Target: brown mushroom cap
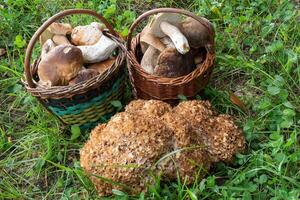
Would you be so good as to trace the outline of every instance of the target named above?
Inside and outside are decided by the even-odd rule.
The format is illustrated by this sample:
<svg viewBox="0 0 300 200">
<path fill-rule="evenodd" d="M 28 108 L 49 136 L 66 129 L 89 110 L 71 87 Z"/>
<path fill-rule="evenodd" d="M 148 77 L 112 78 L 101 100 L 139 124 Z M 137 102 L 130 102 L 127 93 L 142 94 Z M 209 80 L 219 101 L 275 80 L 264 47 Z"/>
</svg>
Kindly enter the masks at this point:
<svg viewBox="0 0 300 200">
<path fill-rule="evenodd" d="M 181 17 L 179 14 L 175 13 L 160 13 L 156 15 L 151 19 L 151 20 L 149 24 L 150 33 L 151 33 L 155 36 L 161 38 L 165 36 L 167 35 L 162 31 L 160 26 L 162 22 L 167 22 L 177 27 L 178 27 L 181 22 Z"/>
<path fill-rule="evenodd" d="M 86 81 L 98 75 L 99 74 L 96 70 L 92 69 L 84 69 L 80 71 L 79 72 L 71 81 L 70 79 L 69 85 L 74 85 L 81 82 Z"/>
<path fill-rule="evenodd" d="M 70 24 L 64 23 L 52 23 L 48 28 L 49 31 L 54 34 L 61 35 L 66 35 L 72 32 L 72 26 Z"/>
<path fill-rule="evenodd" d="M 111 67 L 112 67 L 115 62 L 116 59 L 114 58 L 110 58 L 112 59 L 108 59 L 104 61 L 92 64 L 87 66 L 88 69 L 93 69 L 95 70 L 100 74 L 104 73 L 105 71 Z"/>
<path fill-rule="evenodd" d="M 191 57 L 193 56 L 191 52 L 189 52 L 184 55 L 180 54 L 175 48 L 167 48 L 159 55 L 157 63 L 158 61 L 158 63 L 154 70 L 154 74 L 158 76 L 167 77 L 177 77 L 185 75 L 191 72 L 195 66 L 194 61 L 195 60 Z"/>
<path fill-rule="evenodd" d="M 41 54 L 41 59 L 44 59 L 49 52 L 56 46 L 54 42 L 52 41 L 54 40 L 49 39 L 42 45 Z"/>
<path fill-rule="evenodd" d="M 197 48 L 202 47 L 209 43 L 210 41 L 210 35 L 206 27 L 204 26 L 198 21 L 193 18 L 189 17 L 188 17 L 181 23 L 180 28 L 181 32 L 185 35 L 188 40 L 190 46 L 194 48 Z M 212 27 L 212 26 L 207 20 L 207 24 Z"/>
<path fill-rule="evenodd" d="M 71 44 L 65 35 L 54 35 L 52 39 L 55 44 L 58 45 L 71 45 Z"/>
<path fill-rule="evenodd" d="M 78 26 L 74 28 L 71 35 L 71 39 L 72 43 L 78 46 L 79 45 L 93 45 L 97 43 L 103 34 L 102 35 L 102 31 L 97 28 L 97 26 L 91 25 L 88 25 L 84 26 Z"/>
<path fill-rule="evenodd" d="M 83 64 L 83 58 L 80 49 L 72 45 L 60 45 L 53 48 L 41 61 L 38 66 L 38 75 L 42 84 L 49 86 L 67 85 L 72 78 L 74 78 L 81 69 Z"/>
<path fill-rule="evenodd" d="M 54 39 L 52 38 L 56 35 L 62 36 L 65 36 L 70 33 L 72 32 L 72 26 L 70 24 L 58 23 L 52 23 L 41 35 L 39 38 L 39 40 L 42 46 L 48 39 Z M 54 42 L 58 45 L 62 44 L 64 43 L 58 43 Z M 65 43 L 63 44 L 68 44 L 66 43 Z"/>
</svg>

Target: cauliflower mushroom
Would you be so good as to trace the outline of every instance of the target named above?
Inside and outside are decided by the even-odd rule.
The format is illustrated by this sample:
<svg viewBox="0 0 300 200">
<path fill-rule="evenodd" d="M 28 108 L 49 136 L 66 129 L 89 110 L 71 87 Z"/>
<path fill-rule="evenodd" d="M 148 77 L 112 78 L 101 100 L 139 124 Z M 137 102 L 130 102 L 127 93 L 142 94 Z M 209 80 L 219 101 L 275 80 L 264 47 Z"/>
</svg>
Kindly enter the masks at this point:
<svg viewBox="0 0 300 200">
<path fill-rule="evenodd" d="M 172 131 L 165 126 L 158 118 L 149 116 L 146 120 L 140 116 L 124 112 L 116 115 L 105 125 L 101 125 L 93 130 L 89 140 L 84 146 L 80 152 L 80 161 L 81 165 L 86 172 L 91 175 L 91 179 L 100 195 L 107 195 L 111 194 L 112 189 L 127 189 L 124 185 L 130 187 L 128 193 L 137 193 L 145 190 L 147 182 L 151 181 L 151 177 L 148 172 L 156 161 L 172 148 L 172 140 L 170 139 L 172 135 Z M 105 179 L 111 180 L 111 182 L 106 182 Z M 116 185 L 111 183 L 116 182 L 120 184 Z M 101 180 L 98 176 L 106 178 Z"/>
<path fill-rule="evenodd" d="M 181 103 L 174 108 L 174 111 L 179 115 L 187 119 L 197 133 L 198 137 L 200 137 L 206 147 L 207 151 L 208 151 L 212 161 L 215 162 L 223 161 L 227 162 L 231 161 L 233 157 L 237 152 L 241 152 L 245 147 L 245 139 L 240 129 L 235 125 L 233 119 L 228 115 L 218 115 L 212 110 L 211 105 L 208 101 L 200 101 L 195 100 L 191 101 L 186 101 Z"/>
<path fill-rule="evenodd" d="M 190 183 L 195 180 L 196 174 L 201 177 L 208 171 L 212 162 L 223 161 L 229 161 L 235 153 L 244 149 L 244 139 L 241 132 L 227 115 L 221 115 L 217 116 L 211 109 L 211 105 L 206 101 L 189 101 L 183 102 L 172 109 L 169 105 L 161 101 L 155 100 L 137 100 L 131 102 L 125 109 L 125 111 L 116 115 L 106 124 L 100 125 L 93 130 L 88 141 L 80 151 L 80 163 L 95 185 L 100 195 L 110 195 L 113 189 L 129 189 L 123 186 L 130 187 L 129 193 L 137 193 L 145 190 L 147 184 L 153 181 L 149 174 L 149 170 L 155 175 L 162 174 L 163 178 L 173 180 L 177 178 L 178 172 L 181 178 Z"/>
</svg>

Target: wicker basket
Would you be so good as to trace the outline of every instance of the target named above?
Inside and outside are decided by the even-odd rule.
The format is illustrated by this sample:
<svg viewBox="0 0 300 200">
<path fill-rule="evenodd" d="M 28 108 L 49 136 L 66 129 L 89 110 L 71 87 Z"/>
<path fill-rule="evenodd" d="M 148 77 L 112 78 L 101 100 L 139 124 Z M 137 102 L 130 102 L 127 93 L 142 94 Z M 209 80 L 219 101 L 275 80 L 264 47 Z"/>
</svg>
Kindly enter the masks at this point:
<svg viewBox="0 0 300 200">
<path fill-rule="evenodd" d="M 116 112 L 116 110 L 111 103 L 112 100 L 118 100 L 123 101 L 125 93 L 125 67 L 126 47 L 121 43 L 124 43 L 108 22 L 100 15 L 92 10 L 80 9 L 73 9 L 63 11 L 51 17 L 35 32 L 28 45 L 25 57 L 25 79 L 23 82 L 28 92 L 35 96 L 45 108 L 56 116 L 66 125 L 78 125 L 83 130 L 92 128 L 98 124 L 107 120 Z M 74 14 L 87 14 L 95 17 L 105 24 L 109 31 L 103 33 L 118 44 L 118 55 L 114 64 L 114 65 L 103 73 L 84 82 L 81 82 L 71 86 L 65 86 L 43 87 L 37 85 L 38 78 L 37 73 L 37 67 L 40 60 L 36 60 L 30 68 L 30 61 L 33 49 L 33 48 L 39 37 L 49 25 L 65 16 Z"/>
<path fill-rule="evenodd" d="M 201 91 L 207 84 L 212 73 L 215 55 L 214 48 L 214 31 L 205 19 L 185 10 L 170 8 L 158 8 L 144 13 L 136 19 L 136 20 L 129 29 L 129 34 L 127 40 L 127 65 L 132 86 L 133 86 L 133 92 L 136 98 L 149 99 L 157 99 L 175 103 L 178 99 L 178 95 L 184 95 L 191 98 Z M 197 67 L 194 71 L 184 76 L 173 78 L 160 77 L 149 74 L 143 70 L 139 63 L 140 63 L 142 56 L 140 44 L 140 34 L 137 34 L 136 37 L 132 38 L 133 32 L 138 25 L 141 22 L 151 15 L 162 12 L 177 13 L 194 18 L 207 28 L 210 34 L 210 43 L 206 47 L 206 58 L 201 67 Z"/>
</svg>

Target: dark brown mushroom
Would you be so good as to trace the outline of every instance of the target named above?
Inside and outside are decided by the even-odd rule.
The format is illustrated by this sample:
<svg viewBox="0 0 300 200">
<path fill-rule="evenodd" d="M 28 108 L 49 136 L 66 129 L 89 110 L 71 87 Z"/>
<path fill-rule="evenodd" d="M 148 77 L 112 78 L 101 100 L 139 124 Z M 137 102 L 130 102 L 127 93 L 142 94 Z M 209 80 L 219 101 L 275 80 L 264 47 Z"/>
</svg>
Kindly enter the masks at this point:
<svg viewBox="0 0 300 200">
<path fill-rule="evenodd" d="M 194 69 L 195 65 L 193 57 L 193 53 L 191 51 L 187 53 L 184 55 L 180 54 L 175 48 L 167 48 L 159 55 L 157 63 L 158 62 L 154 69 L 154 75 L 171 78 L 172 77 L 177 77 L 181 76 L 186 75 L 192 71 Z"/>
<path fill-rule="evenodd" d="M 82 69 L 71 81 L 70 79 L 69 85 L 74 85 L 81 82 L 86 81 L 98 75 L 99 74 L 96 70 L 92 69 Z"/>
<path fill-rule="evenodd" d="M 181 31 L 186 37 L 188 41 L 190 46 L 194 48 L 198 48 L 202 47 L 206 45 L 210 42 L 210 34 L 207 28 L 198 21 L 193 18 L 189 17 L 187 17 L 180 25 L 180 29 Z M 212 29 L 212 26 L 209 21 L 206 21 L 207 25 L 211 27 Z"/>
<path fill-rule="evenodd" d="M 82 68 L 83 64 L 83 58 L 82 53 L 79 48 L 72 45 L 59 45 L 50 50 L 43 58 L 40 62 L 38 66 L 38 75 L 40 79 L 40 84 L 47 86 L 54 86 L 67 85 L 71 79 L 75 77 Z"/>
</svg>

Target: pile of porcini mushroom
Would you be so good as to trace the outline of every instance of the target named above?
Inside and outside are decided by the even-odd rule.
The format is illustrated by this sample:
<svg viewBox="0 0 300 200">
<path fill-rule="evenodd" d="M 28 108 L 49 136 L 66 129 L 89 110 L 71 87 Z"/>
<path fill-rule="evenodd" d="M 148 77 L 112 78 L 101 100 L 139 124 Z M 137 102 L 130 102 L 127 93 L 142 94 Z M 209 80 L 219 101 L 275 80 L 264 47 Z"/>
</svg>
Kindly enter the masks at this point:
<svg viewBox="0 0 300 200">
<path fill-rule="evenodd" d="M 117 114 L 107 123 L 99 125 L 92 131 L 89 139 L 80 152 L 80 164 L 85 171 L 90 177 L 100 195 L 110 195 L 113 189 L 124 190 L 125 186 L 130 188 L 129 193 L 138 193 L 146 190 L 148 184 L 153 183 L 153 175 L 161 175 L 164 180 L 176 180 L 178 173 L 182 180 L 186 179 L 187 183 L 192 183 L 196 177 L 200 178 L 207 173 L 213 163 L 222 161 L 226 162 L 230 162 L 236 153 L 244 150 L 245 146 L 245 140 L 241 131 L 234 123 L 232 118 L 228 115 L 219 115 L 213 111 L 209 102 L 196 100 L 183 102 L 173 108 L 169 104 L 156 100 L 135 100 L 125 107 L 125 111 Z"/>
<path fill-rule="evenodd" d="M 69 24 L 61 23 L 53 23 L 44 31 L 40 37 L 40 42 L 42 46 L 41 60 L 39 63 L 38 68 L 39 84 L 47 87 L 56 86 L 73 85 L 91 78 L 104 72 L 114 64 L 115 59 L 112 55 L 117 46 L 116 42 L 103 34 L 104 25 L 99 23 L 94 22 L 89 25 L 83 26 L 78 26 L 74 28 Z"/>
<path fill-rule="evenodd" d="M 207 28 L 194 18 L 188 17 L 183 20 L 180 14 L 172 13 L 159 13 L 153 17 L 141 33 L 140 40 L 141 48 L 143 55 L 141 62 L 141 66 L 147 73 L 158 76 L 165 77 L 177 77 L 189 74 L 191 72 L 196 68 L 201 66 L 205 59 L 206 53 L 205 47 L 210 41 L 210 34 Z M 207 22 L 208 26 L 212 29 L 210 22 L 203 18 Z"/>
</svg>

